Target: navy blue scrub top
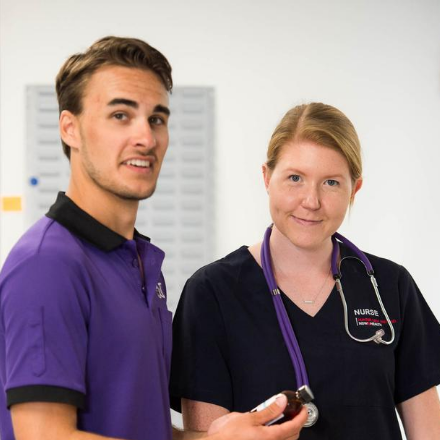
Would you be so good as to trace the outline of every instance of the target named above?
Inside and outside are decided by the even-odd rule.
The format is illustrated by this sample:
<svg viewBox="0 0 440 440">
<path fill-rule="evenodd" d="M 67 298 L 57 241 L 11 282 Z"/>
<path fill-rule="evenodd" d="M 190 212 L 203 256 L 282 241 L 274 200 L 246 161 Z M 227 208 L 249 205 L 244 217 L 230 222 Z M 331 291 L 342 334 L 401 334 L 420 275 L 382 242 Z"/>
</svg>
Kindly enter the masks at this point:
<svg viewBox="0 0 440 440">
<path fill-rule="evenodd" d="M 301 439 L 371 440 L 371 438 L 402 439 L 394 406 L 440 383 L 440 326 L 410 275 L 403 267 L 388 260 L 368 255 L 374 268 L 384 304 L 396 331 L 396 339 L 391 346 L 354 342 L 345 332 L 341 299 L 335 287 L 320 311 L 313 318 L 305 313 L 282 293 L 282 298 L 300 345 L 320 415 L 316 425 L 301 432 Z M 297 388 L 293 367 L 279 327 L 272 299 L 261 268 L 244 246 L 224 258 L 200 269 L 188 280 L 179 303 L 173 326 L 173 352 L 170 391 L 172 408 L 180 412 L 180 398 L 211 403 L 224 407 L 231 411 L 248 411 L 271 396 L 283 390 Z M 350 328 L 354 337 L 363 338 L 371 336 L 379 327 L 385 330 L 384 339 L 389 340 L 390 333 L 363 264 L 351 255 L 349 250 L 341 245 L 342 265 L 342 281 L 348 304 Z"/>
</svg>

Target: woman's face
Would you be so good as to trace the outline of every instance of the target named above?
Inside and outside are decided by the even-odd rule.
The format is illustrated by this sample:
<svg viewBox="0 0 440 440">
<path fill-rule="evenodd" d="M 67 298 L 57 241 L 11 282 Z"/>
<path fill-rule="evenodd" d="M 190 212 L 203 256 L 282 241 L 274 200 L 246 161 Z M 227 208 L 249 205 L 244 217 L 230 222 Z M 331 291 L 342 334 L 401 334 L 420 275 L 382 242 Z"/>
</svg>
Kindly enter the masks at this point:
<svg viewBox="0 0 440 440">
<path fill-rule="evenodd" d="M 318 249 L 325 244 L 342 223 L 351 199 L 360 188 L 362 183 L 361 178 L 353 185 L 347 160 L 342 154 L 330 148 L 321 146 L 309 141 L 289 142 L 282 147 L 277 164 L 271 172 L 264 164 L 263 171 L 266 188 L 269 195 L 271 217 L 277 229 L 297 247 L 311 250 Z"/>
</svg>

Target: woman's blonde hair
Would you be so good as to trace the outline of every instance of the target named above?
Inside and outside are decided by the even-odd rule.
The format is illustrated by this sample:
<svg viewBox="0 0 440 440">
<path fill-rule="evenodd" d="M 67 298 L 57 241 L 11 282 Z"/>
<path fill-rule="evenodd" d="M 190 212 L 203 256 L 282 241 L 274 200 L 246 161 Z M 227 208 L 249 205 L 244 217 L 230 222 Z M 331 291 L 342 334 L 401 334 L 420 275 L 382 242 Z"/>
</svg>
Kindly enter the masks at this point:
<svg viewBox="0 0 440 440">
<path fill-rule="evenodd" d="M 277 164 L 281 151 L 285 144 L 289 142 L 311 141 L 321 146 L 327 147 L 339 152 L 345 157 L 348 163 L 351 176 L 353 183 L 362 176 L 362 169 L 361 148 L 359 138 L 353 125 L 349 119 L 339 110 L 332 106 L 321 103 L 310 103 L 297 106 L 288 111 L 276 128 L 272 136 L 268 147 L 267 156 L 267 167 L 271 172 Z"/>
</svg>

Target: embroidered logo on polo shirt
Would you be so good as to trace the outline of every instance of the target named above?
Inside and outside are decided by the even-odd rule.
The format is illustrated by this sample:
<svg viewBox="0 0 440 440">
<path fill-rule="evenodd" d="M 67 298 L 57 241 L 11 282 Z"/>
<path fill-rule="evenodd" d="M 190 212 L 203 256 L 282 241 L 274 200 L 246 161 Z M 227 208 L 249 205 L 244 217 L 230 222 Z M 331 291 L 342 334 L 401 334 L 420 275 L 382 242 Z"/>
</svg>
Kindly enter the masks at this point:
<svg viewBox="0 0 440 440">
<path fill-rule="evenodd" d="M 156 293 L 159 299 L 165 299 L 165 295 L 162 289 L 162 284 L 159 282 L 156 286 Z"/>
<path fill-rule="evenodd" d="M 380 319 L 379 315 L 379 311 L 374 309 L 356 309 L 353 310 L 356 323 L 357 326 L 372 326 L 381 327 L 385 324 L 388 322 L 384 319 Z M 394 324 L 398 321 L 395 319 L 391 319 L 391 323 Z"/>
</svg>

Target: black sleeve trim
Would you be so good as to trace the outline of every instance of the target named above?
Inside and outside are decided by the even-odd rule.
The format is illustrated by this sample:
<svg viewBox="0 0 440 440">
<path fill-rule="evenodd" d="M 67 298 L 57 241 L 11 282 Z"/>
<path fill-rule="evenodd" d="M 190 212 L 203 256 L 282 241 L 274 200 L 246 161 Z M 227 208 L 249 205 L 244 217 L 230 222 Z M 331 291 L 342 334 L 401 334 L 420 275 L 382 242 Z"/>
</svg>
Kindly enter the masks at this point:
<svg viewBox="0 0 440 440">
<path fill-rule="evenodd" d="M 83 393 L 70 389 L 56 386 L 36 385 L 24 386 L 10 389 L 6 391 L 7 397 L 7 404 L 8 410 L 13 404 L 33 402 L 42 402 L 63 403 L 70 404 L 80 409 L 85 409 L 85 396 Z"/>
</svg>

